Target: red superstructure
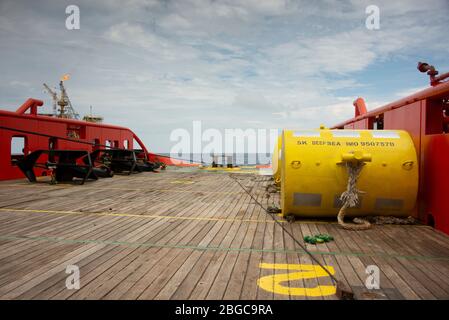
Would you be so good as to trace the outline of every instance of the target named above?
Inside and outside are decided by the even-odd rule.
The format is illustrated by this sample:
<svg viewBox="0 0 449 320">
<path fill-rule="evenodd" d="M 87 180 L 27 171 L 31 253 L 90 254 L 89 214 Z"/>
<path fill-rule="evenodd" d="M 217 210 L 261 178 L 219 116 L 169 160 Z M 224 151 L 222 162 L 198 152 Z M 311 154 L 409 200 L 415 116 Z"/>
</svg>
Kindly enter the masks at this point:
<svg viewBox="0 0 449 320">
<path fill-rule="evenodd" d="M 449 77 L 449 72 L 436 77 L 438 73 L 433 66 L 421 63 L 417 67 L 422 72 L 426 72 L 430 77 L 431 87 L 371 111 L 367 112 L 363 99 L 359 98 L 354 102 L 355 110 L 355 117 L 334 126 L 335 129 L 402 129 L 408 131 L 413 139 L 418 156 L 420 171 L 419 195 L 415 215 L 421 221 L 449 234 L 449 81 L 443 81 Z"/>
<path fill-rule="evenodd" d="M 43 105 L 43 101 L 30 98 L 21 106 L 15 112 L 0 110 L 0 180 L 23 178 L 23 174 L 16 165 L 15 160 L 33 151 L 41 149 L 78 150 L 85 150 L 90 152 L 105 145 L 114 148 L 135 149 L 135 141 L 145 153 L 151 162 L 161 162 L 171 166 L 173 163 L 172 159 L 148 152 L 144 144 L 134 132 L 127 128 L 118 126 L 61 118 L 38 114 L 38 108 Z M 14 139 L 20 139 L 23 147 L 21 154 L 12 154 L 11 145 Z M 176 165 L 188 165 L 190 164 L 177 161 Z M 45 174 L 44 170 L 37 170 L 38 175 Z"/>
</svg>

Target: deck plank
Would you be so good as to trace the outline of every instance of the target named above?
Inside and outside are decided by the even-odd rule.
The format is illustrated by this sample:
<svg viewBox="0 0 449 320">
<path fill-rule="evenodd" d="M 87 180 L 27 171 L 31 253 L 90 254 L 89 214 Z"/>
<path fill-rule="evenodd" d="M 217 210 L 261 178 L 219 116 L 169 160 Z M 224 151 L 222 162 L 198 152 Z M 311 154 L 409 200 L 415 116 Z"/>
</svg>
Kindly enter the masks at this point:
<svg viewBox="0 0 449 320">
<path fill-rule="evenodd" d="M 51 186 L 44 181 L 34 184 L 21 180 L 0 182 L 0 299 L 336 299 L 335 296 L 310 297 L 269 292 L 258 286 L 258 279 L 263 276 L 285 274 L 290 270 L 260 268 L 261 263 L 297 265 L 302 264 L 315 264 L 283 229 L 290 231 L 301 243 L 304 235 L 328 232 L 335 237 L 335 241 L 319 245 L 305 245 L 321 263 L 333 267 L 337 278 L 353 288 L 363 287 L 366 278 L 365 267 L 374 264 L 380 268 L 381 284 L 388 299 L 447 299 L 449 295 L 449 237 L 428 227 L 416 226 L 374 226 L 371 230 L 356 232 L 342 230 L 334 223 L 299 221 L 288 223 L 276 216 L 282 227 L 274 223 L 271 217 L 236 183 L 235 178 L 265 207 L 279 201 L 279 193 L 266 194 L 265 186 L 271 182 L 269 177 L 246 174 L 211 173 L 196 169 L 184 172 L 170 169 L 158 174 L 146 173 L 103 179 L 83 185 L 63 184 Z M 80 269 L 82 287 L 78 290 L 67 290 L 65 269 L 68 264 L 76 264 Z M 290 280 L 282 284 L 292 288 L 303 288 L 333 284 L 328 276 L 309 279 Z"/>
</svg>

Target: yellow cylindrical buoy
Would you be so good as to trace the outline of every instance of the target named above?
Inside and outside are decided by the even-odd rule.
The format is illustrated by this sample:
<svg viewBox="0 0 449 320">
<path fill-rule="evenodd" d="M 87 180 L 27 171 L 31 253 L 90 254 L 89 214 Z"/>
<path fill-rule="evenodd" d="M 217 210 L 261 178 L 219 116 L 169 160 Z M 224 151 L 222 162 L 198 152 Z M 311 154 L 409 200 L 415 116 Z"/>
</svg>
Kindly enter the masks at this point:
<svg viewBox="0 0 449 320">
<path fill-rule="evenodd" d="M 282 156 L 282 135 L 279 135 L 277 141 L 276 141 L 272 157 L 272 168 L 274 181 L 277 186 L 280 186 L 281 181 L 281 177 L 280 160 Z"/>
<path fill-rule="evenodd" d="M 357 187 L 361 192 L 358 205 L 347 210 L 346 216 L 386 215 L 401 216 L 410 215 L 415 206 L 418 187 L 418 165 L 416 153 L 412 139 L 406 131 L 396 130 L 336 130 L 323 129 L 319 130 L 283 130 L 281 137 L 281 148 L 278 167 L 281 177 L 281 202 L 282 212 L 284 216 L 292 214 L 301 217 L 329 217 L 336 216 L 341 206 L 340 196 L 346 189 L 348 181 L 347 162 L 360 162 L 364 164 L 357 182 Z"/>
</svg>

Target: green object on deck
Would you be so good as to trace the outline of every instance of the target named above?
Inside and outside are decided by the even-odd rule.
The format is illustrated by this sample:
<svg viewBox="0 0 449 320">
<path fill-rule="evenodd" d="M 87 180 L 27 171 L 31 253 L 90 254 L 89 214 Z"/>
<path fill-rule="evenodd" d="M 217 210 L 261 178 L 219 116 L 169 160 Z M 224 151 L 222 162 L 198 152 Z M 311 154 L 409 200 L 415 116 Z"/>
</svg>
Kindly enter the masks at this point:
<svg viewBox="0 0 449 320">
<path fill-rule="evenodd" d="M 334 240 L 334 239 L 331 235 L 325 234 L 317 234 L 319 235 L 311 236 L 305 236 L 304 239 L 305 242 L 311 244 L 324 243 L 329 242 Z"/>
</svg>

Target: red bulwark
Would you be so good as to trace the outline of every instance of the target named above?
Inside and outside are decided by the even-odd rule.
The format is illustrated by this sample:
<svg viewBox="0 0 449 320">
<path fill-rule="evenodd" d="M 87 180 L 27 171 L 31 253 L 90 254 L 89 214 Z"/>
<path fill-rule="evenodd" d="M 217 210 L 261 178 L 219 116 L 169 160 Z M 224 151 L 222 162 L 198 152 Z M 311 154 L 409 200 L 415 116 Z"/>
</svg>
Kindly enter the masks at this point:
<svg viewBox="0 0 449 320">
<path fill-rule="evenodd" d="M 38 108 L 44 104 L 41 100 L 29 99 L 14 112 L 0 110 L 0 180 L 25 178 L 15 163 L 16 160 L 33 151 L 41 149 L 82 150 L 93 151 L 95 146 L 91 144 L 108 145 L 115 148 L 142 149 L 151 161 L 159 161 L 169 165 L 173 164 L 170 158 L 149 153 L 142 141 L 129 129 L 125 127 L 60 118 L 38 114 Z M 19 154 L 12 154 L 11 144 L 14 138 L 21 140 Z M 38 175 L 46 174 L 43 170 L 35 170 Z M 139 145 L 135 147 L 134 142 Z"/>
<path fill-rule="evenodd" d="M 408 131 L 413 139 L 418 155 L 420 170 L 420 182 L 417 206 L 413 215 L 426 224 L 433 225 L 438 229 L 449 234 L 449 102 L 449 82 L 442 82 L 433 86 L 397 101 L 363 114 L 356 110 L 356 114 L 361 114 L 351 119 L 332 127 L 336 129 L 399 129 Z"/>
</svg>

